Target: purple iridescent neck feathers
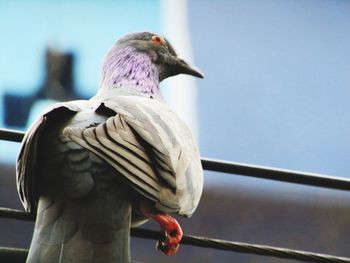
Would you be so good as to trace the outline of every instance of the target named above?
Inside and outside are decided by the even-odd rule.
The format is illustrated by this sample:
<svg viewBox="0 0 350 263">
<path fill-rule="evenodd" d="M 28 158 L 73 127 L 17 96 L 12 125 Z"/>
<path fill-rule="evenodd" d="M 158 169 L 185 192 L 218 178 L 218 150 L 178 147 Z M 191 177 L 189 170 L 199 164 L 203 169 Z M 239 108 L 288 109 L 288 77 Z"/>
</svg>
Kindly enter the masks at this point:
<svg viewBox="0 0 350 263">
<path fill-rule="evenodd" d="M 156 65 L 152 62 L 150 57 L 146 53 L 138 52 L 132 47 L 127 47 L 121 48 L 115 45 L 109 53 L 108 53 L 103 62 L 100 86 L 100 89 L 107 89 L 124 88 L 133 89 L 139 92 L 152 95 L 158 98 L 162 98 L 159 87 L 159 71 Z"/>
</svg>

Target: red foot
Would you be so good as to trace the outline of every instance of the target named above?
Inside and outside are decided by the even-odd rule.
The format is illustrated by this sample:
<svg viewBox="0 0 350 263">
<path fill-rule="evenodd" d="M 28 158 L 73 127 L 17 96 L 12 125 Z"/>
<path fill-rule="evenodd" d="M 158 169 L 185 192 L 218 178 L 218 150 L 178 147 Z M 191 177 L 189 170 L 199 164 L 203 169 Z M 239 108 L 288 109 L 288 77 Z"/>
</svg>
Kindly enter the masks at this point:
<svg viewBox="0 0 350 263">
<path fill-rule="evenodd" d="M 157 243 L 157 249 L 161 250 L 164 254 L 169 255 L 173 255 L 178 251 L 179 247 L 183 234 L 182 230 L 177 220 L 169 215 L 162 213 L 157 213 L 157 214 L 153 211 L 146 205 L 143 202 L 140 206 L 142 213 L 146 216 L 153 219 L 159 223 L 161 227 L 162 236 Z"/>
<path fill-rule="evenodd" d="M 176 253 L 178 251 L 181 239 L 182 239 L 183 233 L 181 228 L 179 224 L 176 219 L 166 214 L 160 214 L 152 216 L 153 219 L 158 222 L 161 226 L 161 231 L 164 237 L 160 239 L 157 244 L 157 249 L 160 249 L 164 254 L 168 255 L 172 255 Z"/>
</svg>

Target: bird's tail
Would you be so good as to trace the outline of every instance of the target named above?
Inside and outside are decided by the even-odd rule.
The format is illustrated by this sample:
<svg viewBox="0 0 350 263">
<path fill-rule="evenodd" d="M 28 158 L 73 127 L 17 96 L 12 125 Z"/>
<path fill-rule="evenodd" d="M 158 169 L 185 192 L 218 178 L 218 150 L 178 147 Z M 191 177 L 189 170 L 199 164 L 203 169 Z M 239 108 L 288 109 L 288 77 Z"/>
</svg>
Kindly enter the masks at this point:
<svg viewBox="0 0 350 263">
<path fill-rule="evenodd" d="M 83 198 L 75 199 L 68 198 L 63 194 L 59 194 L 55 196 L 46 195 L 42 195 L 39 200 L 36 222 L 32 241 L 27 261 L 29 263 L 84 263 L 89 263 L 130 262 L 129 245 L 129 238 L 131 210 L 131 203 L 122 197 L 115 189 L 104 189 L 103 194 L 98 194 L 102 191 L 93 191 Z"/>
</svg>

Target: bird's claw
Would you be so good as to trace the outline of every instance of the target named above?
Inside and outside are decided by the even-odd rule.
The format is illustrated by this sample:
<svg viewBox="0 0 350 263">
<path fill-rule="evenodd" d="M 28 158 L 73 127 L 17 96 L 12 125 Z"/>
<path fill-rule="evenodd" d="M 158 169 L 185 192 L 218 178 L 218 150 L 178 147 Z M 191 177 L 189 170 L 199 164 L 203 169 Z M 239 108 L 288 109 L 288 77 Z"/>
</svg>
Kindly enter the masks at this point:
<svg viewBox="0 0 350 263">
<path fill-rule="evenodd" d="M 148 217 L 153 219 L 159 223 L 161 227 L 161 237 L 158 241 L 156 246 L 158 250 L 161 250 L 164 254 L 169 255 L 173 255 L 178 251 L 183 234 L 183 232 L 179 224 L 176 219 L 167 214 L 163 213 L 155 213 L 151 211 L 147 205 L 141 204 L 140 208 L 143 214 Z"/>
<path fill-rule="evenodd" d="M 164 229 L 162 232 L 162 238 L 158 240 L 157 245 L 157 249 L 162 251 L 164 254 L 168 255 L 172 255 L 176 253 L 178 251 L 182 237 L 182 231 L 180 227 L 180 232 L 178 229 L 173 229 L 170 233 L 169 231 Z"/>
</svg>

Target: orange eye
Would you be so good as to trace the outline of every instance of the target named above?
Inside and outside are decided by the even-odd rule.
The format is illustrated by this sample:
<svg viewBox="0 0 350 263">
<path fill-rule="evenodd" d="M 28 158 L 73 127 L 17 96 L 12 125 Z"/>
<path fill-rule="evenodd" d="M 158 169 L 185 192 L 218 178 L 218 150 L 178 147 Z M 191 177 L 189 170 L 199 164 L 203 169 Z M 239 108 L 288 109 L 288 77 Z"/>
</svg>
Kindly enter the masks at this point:
<svg viewBox="0 0 350 263">
<path fill-rule="evenodd" d="M 154 35 L 153 37 L 152 35 L 151 41 L 154 43 L 158 45 L 163 45 L 165 44 L 165 40 L 160 36 Z"/>
</svg>

